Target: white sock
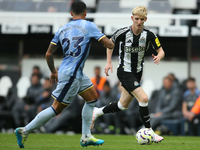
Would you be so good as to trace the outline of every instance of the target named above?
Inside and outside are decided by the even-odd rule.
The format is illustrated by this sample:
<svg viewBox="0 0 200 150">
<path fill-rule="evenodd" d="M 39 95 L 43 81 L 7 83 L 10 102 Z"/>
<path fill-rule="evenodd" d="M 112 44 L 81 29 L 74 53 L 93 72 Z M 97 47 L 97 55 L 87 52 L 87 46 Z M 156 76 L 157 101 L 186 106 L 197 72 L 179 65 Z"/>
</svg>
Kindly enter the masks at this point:
<svg viewBox="0 0 200 150">
<path fill-rule="evenodd" d="M 148 105 L 148 101 L 147 103 L 139 102 L 139 106 L 143 107 L 147 107 Z"/>
<path fill-rule="evenodd" d="M 91 135 L 92 134 L 82 134 L 82 137 L 80 138 L 85 139 L 89 139 Z"/>
<path fill-rule="evenodd" d="M 129 109 L 122 106 L 120 101 L 118 101 L 117 105 L 119 109 L 123 111 L 124 110 Z"/>
<path fill-rule="evenodd" d="M 30 133 L 31 132 L 36 129 L 42 126 L 47 122 L 53 117 L 57 115 L 53 107 L 52 106 L 40 112 L 29 124 L 25 126 L 26 132 Z"/>
<path fill-rule="evenodd" d="M 85 101 L 85 103 L 82 110 L 82 135 L 85 136 L 90 136 L 91 134 L 90 128 L 92 120 L 93 110 L 95 105 L 97 101 L 98 100 L 93 100 L 95 101 L 88 102 L 86 103 Z"/>
</svg>

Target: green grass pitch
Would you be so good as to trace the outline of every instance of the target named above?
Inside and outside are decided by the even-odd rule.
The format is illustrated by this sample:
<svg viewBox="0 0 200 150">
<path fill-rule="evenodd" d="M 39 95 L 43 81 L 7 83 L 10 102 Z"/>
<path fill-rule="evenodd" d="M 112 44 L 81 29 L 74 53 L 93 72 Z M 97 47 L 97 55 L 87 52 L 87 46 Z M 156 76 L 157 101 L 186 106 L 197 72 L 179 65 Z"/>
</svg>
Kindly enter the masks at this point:
<svg viewBox="0 0 200 150">
<path fill-rule="evenodd" d="M 72 135 L 68 135 L 62 134 L 64 135 L 48 134 L 29 134 L 27 141 L 25 143 L 25 148 L 23 149 L 32 150 L 81 150 L 85 149 L 90 150 L 145 150 L 195 150 L 200 149 L 200 137 L 191 137 L 187 136 L 183 137 L 179 136 L 164 136 L 164 141 L 158 144 L 154 143 L 151 145 L 140 145 L 136 142 L 135 137 L 136 136 L 124 135 L 93 135 L 97 138 L 105 140 L 105 143 L 101 146 L 95 146 L 81 147 L 80 143 L 79 141 L 81 136 L 80 134 Z M 14 134 L 0 134 L 0 150 L 11 150 L 18 149 L 16 137 Z"/>
</svg>

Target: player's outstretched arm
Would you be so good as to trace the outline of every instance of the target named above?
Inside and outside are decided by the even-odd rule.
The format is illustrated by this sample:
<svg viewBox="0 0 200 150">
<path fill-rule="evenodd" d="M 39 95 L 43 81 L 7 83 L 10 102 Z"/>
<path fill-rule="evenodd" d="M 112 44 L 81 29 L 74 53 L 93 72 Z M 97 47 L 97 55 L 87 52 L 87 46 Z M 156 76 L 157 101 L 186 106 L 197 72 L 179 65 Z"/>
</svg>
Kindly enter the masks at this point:
<svg viewBox="0 0 200 150">
<path fill-rule="evenodd" d="M 100 42 L 107 48 L 112 49 L 113 49 L 115 45 L 113 41 L 110 39 L 109 39 L 105 36 L 106 37 L 102 38 Z"/>
<path fill-rule="evenodd" d="M 112 57 L 113 49 L 111 49 L 107 48 L 107 63 L 105 67 L 105 72 L 106 76 L 110 76 L 109 75 L 108 73 L 109 69 L 111 69 L 111 74 L 113 72 L 112 59 L 111 61 Z"/>
<path fill-rule="evenodd" d="M 105 67 L 105 71 L 104 71 L 107 77 L 108 76 L 109 76 L 108 72 L 110 68 L 111 70 L 111 74 L 113 71 L 111 60 L 113 51 L 115 45 L 113 41 L 111 40 L 113 39 L 107 39 L 109 38 L 105 37 L 103 38 L 102 38 L 100 42 L 107 48 L 107 63 Z"/>
<path fill-rule="evenodd" d="M 161 46 L 157 51 L 157 52 L 158 53 L 156 57 L 153 53 L 152 55 L 154 62 L 154 63 L 158 65 L 160 62 L 160 60 L 164 58 L 165 54 L 164 50 L 163 50 Z"/>
<path fill-rule="evenodd" d="M 50 82 L 53 84 L 54 84 L 58 81 L 57 70 L 56 70 L 54 65 L 53 54 L 58 48 L 58 46 L 51 43 L 50 43 L 49 47 L 45 55 L 46 60 L 49 68 L 51 72 Z"/>
</svg>

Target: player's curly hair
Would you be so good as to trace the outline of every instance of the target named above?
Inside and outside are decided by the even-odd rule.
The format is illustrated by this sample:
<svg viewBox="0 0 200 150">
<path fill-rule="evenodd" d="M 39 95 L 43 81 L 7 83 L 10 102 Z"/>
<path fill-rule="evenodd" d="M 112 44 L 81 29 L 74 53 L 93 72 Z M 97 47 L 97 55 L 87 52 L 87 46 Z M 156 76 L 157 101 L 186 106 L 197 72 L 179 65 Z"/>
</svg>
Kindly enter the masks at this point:
<svg viewBox="0 0 200 150">
<path fill-rule="evenodd" d="M 143 17 L 147 17 L 147 11 L 146 7 L 142 6 L 137 6 L 139 7 L 135 7 L 132 11 L 132 15 L 135 16 L 133 15 L 138 15 Z"/>
</svg>

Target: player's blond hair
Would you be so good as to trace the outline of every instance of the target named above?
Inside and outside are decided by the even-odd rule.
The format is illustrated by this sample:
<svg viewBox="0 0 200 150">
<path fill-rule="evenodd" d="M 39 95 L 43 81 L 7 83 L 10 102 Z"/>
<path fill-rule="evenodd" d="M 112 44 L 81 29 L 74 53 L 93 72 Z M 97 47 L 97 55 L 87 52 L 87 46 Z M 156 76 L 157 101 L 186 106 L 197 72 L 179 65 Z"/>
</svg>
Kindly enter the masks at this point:
<svg viewBox="0 0 200 150">
<path fill-rule="evenodd" d="M 135 16 L 133 15 L 138 15 L 143 17 L 147 17 L 147 11 L 146 7 L 142 6 L 137 6 L 139 7 L 135 7 L 132 11 L 132 15 Z"/>
</svg>

